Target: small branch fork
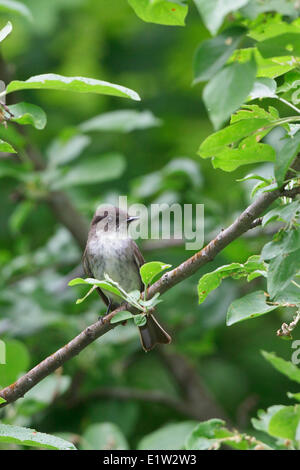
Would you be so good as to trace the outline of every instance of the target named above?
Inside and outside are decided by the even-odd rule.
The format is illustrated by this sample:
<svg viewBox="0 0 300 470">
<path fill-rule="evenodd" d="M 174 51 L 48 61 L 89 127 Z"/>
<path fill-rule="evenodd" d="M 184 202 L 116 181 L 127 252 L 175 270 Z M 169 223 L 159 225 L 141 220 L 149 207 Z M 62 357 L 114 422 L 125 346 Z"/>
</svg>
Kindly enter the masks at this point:
<svg viewBox="0 0 300 470">
<path fill-rule="evenodd" d="M 230 243 L 255 226 L 260 225 L 256 221 L 267 208 L 278 198 L 282 196 L 293 197 L 300 193 L 300 186 L 287 192 L 279 189 L 269 192 L 261 194 L 227 229 L 223 230 L 209 243 L 201 250 L 174 269 L 166 273 L 154 284 L 149 288 L 147 298 L 149 299 L 159 292 L 162 294 L 182 281 L 194 274 L 197 270 L 211 261 Z M 66 362 L 78 354 L 90 344 L 114 328 L 118 324 L 111 324 L 110 321 L 117 313 L 124 310 L 128 310 L 134 313 L 138 312 L 130 305 L 124 304 L 85 329 L 68 343 L 48 357 L 11 385 L 1 390 L 0 395 L 6 401 L 0 405 L 2 407 L 15 401 L 26 393 L 47 376 L 52 373 Z M 55 210 L 60 206 L 56 205 Z"/>
</svg>

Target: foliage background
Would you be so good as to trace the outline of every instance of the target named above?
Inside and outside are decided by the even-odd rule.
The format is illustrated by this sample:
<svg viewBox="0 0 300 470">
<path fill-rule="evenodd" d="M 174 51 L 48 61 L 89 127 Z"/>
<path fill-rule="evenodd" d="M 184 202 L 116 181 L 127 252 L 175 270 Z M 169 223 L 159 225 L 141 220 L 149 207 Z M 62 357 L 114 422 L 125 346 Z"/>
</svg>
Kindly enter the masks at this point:
<svg viewBox="0 0 300 470">
<path fill-rule="evenodd" d="M 67 191 L 77 209 L 89 220 L 96 206 L 103 201 L 114 202 L 119 195 L 127 194 L 130 201 L 148 204 L 155 202 L 205 203 L 206 241 L 228 224 L 250 203 L 249 183 L 235 181 L 257 168 L 243 167 L 231 173 L 213 169 L 210 161 L 201 159 L 196 154 L 199 145 L 213 130 L 201 98 L 202 84 L 193 87 L 192 57 L 199 43 L 210 36 L 203 24 L 195 7 L 191 3 L 185 29 L 142 22 L 124 0 L 26 0 L 33 15 L 32 24 L 17 15 L 13 18 L 14 31 L 1 45 L 2 70 L 11 78 L 26 79 L 32 75 L 51 72 L 71 76 L 88 76 L 124 85 L 139 92 L 143 101 L 139 102 L 95 95 L 27 90 L 11 97 L 39 105 L 47 112 L 47 127 L 42 132 L 27 125 L 22 134 L 45 157 L 53 139 L 95 115 L 120 109 L 149 110 L 161 121 L 161 125 L 127 132 L 93 132 L 89 145 L 76 160 L 84 164 L 86 157 L 96 162 L 103 153 L 116 152 L 123 155 L 125 167 L 121 177 L 108 181 L 71 187 Z M 274 403 L 291 404 L 285 390 L 297 391 L 289 382 L 269 365 L 261 355 L 261 349 L 272 351 L 289 360 L 292 352 L 290 344 L 275 337 L 286 312 L 277 311 L 252 322 L 240 323 L 231 327 L 225 327 L 226 311 L 232 300 L 261 287 L 260 279 L 250 282 L 227 280 L 199 307 L 197 296 L 197 282 L 201 275 L 223 264 L 245 261 L 251 254 L 259 254 L 269 235 L 258 230 L 254 236 L 247 235 L 232 243 L 206 268 L 167 293 L 159 310 L 161 319 L 174 338 L 168 354 L 182 356 L 207 392 L 207 402 L 202 418 L 215 417 L 215 404 L 234 426 L 247 431 L 258 408 L 265 408 Z M 199 420 L 201 416 L 201 397 L 194 417 L 164 405 L 128 397 L 124 400 L 107 396 L 94 397 L 93 392 L 108 387 L 118 390 L 122 387 L 145 390 L 159 390 L 168 397 L 181 397 L 182 386 L 166 364 L 164 354 L 157 350 L 146 355 L 141 349 L 136 328 L 128 325 L 116 329 L 94 343 L 51 378 L 47 386 L 39 388 L 39 396 L 22 400 L 1 412 L 6 423 L 35 427 L 40 431 L 65 436 L 81 447 L 128 446 L 135 449 L 145 436 L 168 424 Z M 27 213 L 16 180 L 10 177 L 1 180 L 0 245 L 1 276 L 0 281 L 0 336 L 7 342 L 10 373 L 0 369 L 3 385 L 8 385 L 23 371 L 27 370 L 68 341 L 104 310 L 95 294 L 84 305 L 75 305 L 75 300 L 84 290 L 67 288 L 66 277 L 80 264 L 81 252 L 70 234 L 59 223 L 47 205 L 35 199 L 38 187 L 27 187 L 32 206 Z M 152 250 L 144 244 L 146 261 L 160 260 L 175 266 L 192 254 L 181 246 Z M 103 427 L 93 434 L 93 424 L 113 423 L 119 429 Z M 177 171 L 169 170 L 177 158 L 184 158 Z M 268 172 L 268 164 L 260 166 L 260 172 Z M 107 433 L 114 435 L 113 440 L 107 443 Z M 286 108 L 280 104 L 281 115 L 285 116 Z"/>
</svg>

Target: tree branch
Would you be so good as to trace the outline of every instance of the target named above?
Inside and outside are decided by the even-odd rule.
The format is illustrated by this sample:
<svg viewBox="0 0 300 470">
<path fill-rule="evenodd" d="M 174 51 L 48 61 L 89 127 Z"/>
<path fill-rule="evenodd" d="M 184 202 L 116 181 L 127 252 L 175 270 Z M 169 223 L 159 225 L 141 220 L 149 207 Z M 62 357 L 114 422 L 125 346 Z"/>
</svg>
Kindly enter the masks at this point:
<svg viewBox="0 0 300 470">
<path fill-rule="evenodd" d="M 264 193 L 257 198 L 227 229 L 221 231 L 207 246 L 174 269 L 166 273 L 154 284 L 148 290 L 148 299 L 158 292 L 163 293 L 177 284 L 195 273 L 198 269 L 214 259 L 217 254 L 234 240 L 251 228 L 253 221 L 259 217 L 277 198 L 283 195 L 283 191 L 278 189 L 272 192 Z M 4 406 L 15 401 L 31 389 L 44 378 L 61 366 L 66 362 L 81 352 L 84 348 L 116 326 L 118 324 L 109 324 L 112 317 L 121 310 L 129 310 L 136 314 L 135 308 L 127 304 L 123 305 L 118 308 L 95 323 L 89 326 L 67 344 L 54 353 L 32 369 L 13 384 L 0 391 L 0 396 L 7 401 L 0 406 Z M 299 194 L 300 190 L 298 186 L 296 194 Z"/>
</svg>

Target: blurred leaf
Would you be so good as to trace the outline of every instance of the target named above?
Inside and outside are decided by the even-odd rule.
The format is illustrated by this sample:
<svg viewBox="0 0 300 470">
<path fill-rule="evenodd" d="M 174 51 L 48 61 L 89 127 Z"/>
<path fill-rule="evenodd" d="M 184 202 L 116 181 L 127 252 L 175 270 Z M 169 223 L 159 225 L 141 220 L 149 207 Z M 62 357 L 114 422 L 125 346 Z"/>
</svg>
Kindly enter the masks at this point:
<svg viewBox="0 0 300 470">
<path fill-rule="evenodd" d="M 82 185 L 94 184 L 119 178 L 122 174 L 125 168 L 126 163 L 124 158 L 121 154 L 115 153 L 110 153 L 97 157 L 87 158 L 83 161 L 72 166 L 66 171 L 62 170 L 60 176 L 57 176 L 51 184 L 52 189 L 59 189 Z"/>
<path fill-rule="evenodd" d="M 184 422 L 166 425 L 142 438 L 137 447 L 138 450 L 177 450 L 184 449 L 184 444 L 187 437 L 197 423 L 193 421 L 186 421 Z"/>
<path fill-rule="evenodd" d="M 97 424 L 93 424 L 88 427 L 82 436 L 81 450 L 126 450 L 129 448 L 126 440 L 123 434 L 119 428 L 115 424 L 111 423 L 101 423 Z"/>
<path fill-rule="evenodd" d="M 69 91 L 84 93 L 92 93 L 124 97 L 139 101 L 140 99 L 139 95 L 134 91 L 122 86 L 103 81 L 85 77 L 67 77 L 50 73 L 31 77 L 25 81 L 13 81 L 8 84 L 6 91 L 7 94 L 16 91 L 27 89 L 39 89 Z"/>
<path fill-rule="evenodd" d="M 29 20 L 32 20 L 32 16 L 30 11 L 27 6 L 20 2 L 15 0 L 0 0 L 0 12 L 16 13 L 19 14 Z"/>
<path fill-rule="evenodd" d="M 275 233 L 274 239 L 270 242 L 264 245 L 261 255 L 262 259 L 267 260 L 272 259 L 280 254 L 284 255 L 296 251 L 300 249 L 300 229 L 295 227 L 289 230 L 282 230 L 276 234 Z"/>
<path fill-rule="evenodd" d="M 277 220 L 281 221 L 285 221 L 286 223 L 290 224 L 299 216 L 300 210 L 300 201 L 293 201 L 292 203 L 288 203 L 277 207 L 277 208 L 273 209 L 266 214 L 263 218 L 262 225 L 264 227 L 269 223 Z"/>
<path fill-rule="evenodd" d="M 41 107 L 37 106 L 29 103 L 21 102 L 14 105 L 7 106 L 13 116 L 9 121 L 16 122 L 22 125 L 26 125 L 28 124 L 33 126 L 38 129 L 42 129 L 46 126 L 47 118 L 45 113 Z"/>
<path fill-rule="evenodd" d="M 138 17 L 140 17 L 143 21 L 147 22 L 156 23 L 164 25 L 174 25 L 185 26 L 185 16 L 187 15 L 188 9 L 187 5 L 185 0 L 128 0 L 129 5 L 133 8 Z"/>
<path fill-rule="evenodd" d="M 250 0 L 246 6 L 242 8 L 241 13 L 247 17 L 254 19 L 261 13 L 266 12 L 272 11 L 285 15 L 296 16 L 297 14 L 294 3 L 289 0 L 264 0 L 263 2 L 260 0 Z"/>
<path fill-rule="evenodd" d="M 265 359 L 270 363 L 271 363 L 274 368 L 286 376 L 290 379 L 298 383 L 300 383 L 300 369 L 290 361 L 287 361 L 278 356 L 277 357 L 275 353 L 270 353 L 262 350 L 262 354 Z"/>
<path fill-rule="evenodd" d="M 218 30 L 222 24 L 227 14 L 242 7 L 247 4 L 249 0 L 209 0 L 209 2 L 206 0 L 193 0 L 199 12 L 202 17 L 203 21 L 210 32 L 214 35 Z"/>
<path fill-rule="evenodd" d="M 171 265 L 162 262 L 156 261 L 152 261 L 154 262 L 148 262 L 141 266 L 140 270 L 140 274 L 143 282 L 145 286 L 147 286 L 152 283 L 153 279 L 159 274 L 163 271 L 171 267 Z"/>
<path fill-rule="evenodd" d="M 300 56 L 300 45 L 299 38 L 300 28 L 298 33 L 287 33 L 276 36 L 269 38 L 257 43 L 258 49 L 264 58 L 271 58 L 281 56 L 285 56 L 289 54 L 296 56 Z"/>
<path fill-rule="evenodd" d="M 31 200 L 24 200 L 26 201 L 21 201 L 16 207 L 11 216 L 9 220 L 9 225 L 12 232 L 16 234 L 16 233 L 20 232 L 20 230 L 27 218 L 31 211 L 34 209 L 35 205 Z"/>
<path fill-rule="evenodd" d="M 143 314 L 138 314 L 134 316 L 134 322 L 136 326 L 140 327 L 144 326 L 147 322 L 147 319 L 145 315 Z"/>
<path fill-rule="evenodd" d="M 65 450 L 77 450 L 73 444 L 55 436 L 43 433 L 38 432 L 33 429 L 3 424 L 0 424 L 0 442 L 12 443 L 20 445 L 36 447 L 40 447 L 48 449 Z"/>
<path fill-rule="evenodd" d="M 0 152 L 9 153 L 16 153 L 16 150 L 8 143 L 0 139 Z"/>
<path fill-rule="evenodd" d="M 127 110 L 119 110 L 101 114 L 90 119 L 79 125 L 79 129 L 83 132 L 104 131 L 128 133 L 138 129 L 144 129 L 161 125 L 162 121 L 154 116 L 151 111 L 138 111 L 129 109 Z"/>
<path fill-rule="evenodd" d="M 279 437 L 284 439 L 299 440 L 300 438 L 300 431 L 299 433 L 300 425 L 300 405 L 296 405 L 294 406 L 286 406 L 275 413 L 272 417 L 269 423 L 268 431 L 272 436 Z"/>
<path fill-rule="evenodd" d="M 258 317 L 265 314 L 270 312 L 279 307 L 276 305 L 268 305 L 266 302 L 266 297 L 263 291 L 257 291 L 249 294 L 239 299 L 234 300 L 231 304 L 228 309 L 226 321 L 227 326 L 230 326 L 241 321 Z"/>
<path fill-rule="evenodd" d="M 221 69 L 233 52 L 239 45 L 247 30 L 243 27 L 238 26 L 232 27 L 225 30 L 217 37 L 201 42 L 195 53 L 193 65 L 194 73 L 194 79 L 193 84 L 208 80 L 213 77 L 218 70 Z"/>
<path fill-rule="evenodd" d="M 134 317 L 134 315 L 130 312 L 126 311 L 123 311 L 119 312 L 111 318 L 110 323 L 112 324 L 125 321 Z"/>
<path fill-rule="evenodd" d="M 253 87 L 256 75 L 256 65 L 253 59 L 244 63 L 234 63 L 230 64 L 218 72 L 214 76 L 205 87 L 203 93 L 203 99 L 212 122 L 215 128 L 219 128 L 230 116 L 234 112 L 242 105 L 250 93 Z"/>
<path fill-rule="evenodd" d="M 300 269 L 300 248 L 298 250 L 288 254 L 280 254 L 278 255 L 270 261 L 269 265 L 267 278 L 268 292 L 271 298 L 286 288 L 292 279 Z"/>
<path fill-rule="evenodd" d="M 270 78 L 264 77 L 260 77 L 262 78 L 257 78 L 255 81 L 252 89 L 248 98 L 252 100 L 257 99 L 271 97 L 273 98 L 276 97 L 276 88 L 277 86 L 276 81 Z"/>
<path fill-rule="evenodd" d="M 12 25 L 10 21 L 8 21 L 6 25 L 0 30 L 0 42 L 1 42 L 9 35 L 12 30 Z M 1 10 L 1 5 L 0 8 Z"/>
<path fill-rule="evenodd" d="M 300 393 L 294 393 L 288 392 L 287 395 L 288 397 L 297 401 L 300 401 Z"/>
<path fill-rule="evenodd" d="M 30 362 L 30 358 L 29 353 L 26 346 L 21 342 L 17 340 L 13 339 L 5 340 L 6 354 L 6 364 L 1 364 L 0 367 L 1 374 L 0 375 L 0 387 L 4 388 L 5 387 L 10 385 L 16 381 L 20 374 L 26 372 L 29 366 Z"/>
<path fill-rule="evenodd" d="M 52 142 L 47 150 L 47 154 L 49 161 L 51 165 L 62 165 L 70 162 L 76 159 L 90 143 L 91 139 L 87 136 L 83 135 L 66 132 L 63 133 L 57 138 Z"/>
<path fill-rule="evenodd" d="M 216 270 L 206 274 L 201 277 L 198 283 L 198 289 L 199 305 L 203 302 L 211 291 L 215 289 L 221 284 L 222 280 L 228 277 L 231 277 L 235 279 L 239 279 L 243 277 L 248 277 L 249 275 L 259 271 L 258 275 L 261 275 L 266 269 L 264 263 L 260 261 L 260 256 L 251 256 L 245 264 L 233 263 L 229 265 L 225 265 L 218 268 Z"/>
<path fill-rule="evenodd" d="M 283 185 L 287 172 L 290 166 L 299 152 L 300 148 L 300 130 L 293 136 L 286 136 L 284 140 L 284 144 L 277 153 L 276 161 L 275 166 L 275 174 L 276 180 L 279 186 Z"/>
</svg>

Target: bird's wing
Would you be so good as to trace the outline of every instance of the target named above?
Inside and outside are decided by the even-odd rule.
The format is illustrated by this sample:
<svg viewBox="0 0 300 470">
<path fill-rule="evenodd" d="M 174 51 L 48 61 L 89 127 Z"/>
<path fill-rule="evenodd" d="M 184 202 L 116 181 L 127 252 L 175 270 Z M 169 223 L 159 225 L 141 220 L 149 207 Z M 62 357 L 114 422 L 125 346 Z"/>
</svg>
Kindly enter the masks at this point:
<svg viewBox="0 0 300 470">
<path fill-rule="evenodd" d="M 82 260 L 83 267 L 85 272 L 88 277 L 93 278 L 94 278 L 94 276 L 91 270 L 87 254 L 85 249 Z M 105 304 L 108 306 L 109 304 L 109 300 L 98 286 L 96 290 L 100 296 Z"/>
<path fill-rule="evenodd" d="M 139 274 L 139 270 L 142 265 L 145 264 L 145 260 L 144 260 L 143 256 L 136 243 L 132 240 L 132 246 L 133 248 L 134 260 Z M 141 279 L 140 290 L 141 291 L 143 291 L 144 287 L 142 280 Z"/>
</svg>

